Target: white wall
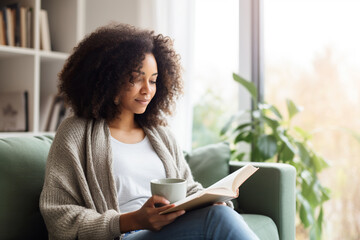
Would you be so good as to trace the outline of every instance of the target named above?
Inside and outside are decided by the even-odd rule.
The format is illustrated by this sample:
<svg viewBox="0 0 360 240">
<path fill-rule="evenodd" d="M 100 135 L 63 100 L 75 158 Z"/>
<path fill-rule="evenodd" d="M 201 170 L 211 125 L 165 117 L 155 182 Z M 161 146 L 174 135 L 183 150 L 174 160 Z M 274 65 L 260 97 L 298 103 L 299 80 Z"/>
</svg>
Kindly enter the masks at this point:
<svg viewBox="0 0 360 240">
<path fill-rule="evenodd" d="M 107 0 L 103 1 L 95 0 L 86 0 L 85 7 L 86 7 L 85 16 L 85 33 L 87 34 L 93 31 L 98 27 L 109 23 L 112 21 L 118 21 L 118 22 L 131 24 L 139 27 L 139 13 L 138 8 L 140 0 Z"/>
<path fill-rule="evenodd" d="M 96 0 L 86 0 L 85 5 L 86 9 L 84 19 L 85 34 L 90 33 L 98 27 L 113 21 L 130 24 L 139 27 L 155 30 L 156 33 L 160 33 L 171 37 L 175 42 L 175 49 L 181 56 L 181 60 L 184 70 L 183 78 L 184 80 L 185 94 L 177 106 L 177 111 L 174 117 L 170 120 L 170 125 L 180 144 L 186 150 L 191 150 L 192 114 L 191 95 L 190 91 L 192 58 L 193 6 L 194 4 L 192 0 L 109 0 L 102 1 Z"/>
</svg>

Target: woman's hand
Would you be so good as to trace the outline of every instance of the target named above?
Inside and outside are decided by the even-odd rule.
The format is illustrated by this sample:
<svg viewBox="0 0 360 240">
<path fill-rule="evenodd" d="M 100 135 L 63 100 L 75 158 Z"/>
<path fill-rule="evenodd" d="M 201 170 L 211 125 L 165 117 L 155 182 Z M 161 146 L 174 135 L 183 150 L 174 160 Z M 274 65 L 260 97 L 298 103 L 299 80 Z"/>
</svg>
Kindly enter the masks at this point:
<svg viewBox="0 0 360 240">
<path fill-rule="evenodd" d="M 152 196 L 140 209 L 134 212 L 123 214 L 120 217 L 120 227 L 122 233 L 140 229 L 146 229 L 154 231 L 158 231 L 175 220 L 178 217 L 184 214 L 186 212 L 183 210 L 173 212 L 168 214 L 160 215 L 160 212 L 164 211 L 170 208 L 174 207 L 174 204 L 169 204 L 169 201 L 162 197 L 158 196 Z M 155 208 L 155 204 L 162 205 L 166 205 L 164 206 Z"/>
<path fill-rule="evenodd" d="M 228 205 L 224 202 L 217 202 L 212 205 L 222 205 L 226 206 Z"/>
</svg>

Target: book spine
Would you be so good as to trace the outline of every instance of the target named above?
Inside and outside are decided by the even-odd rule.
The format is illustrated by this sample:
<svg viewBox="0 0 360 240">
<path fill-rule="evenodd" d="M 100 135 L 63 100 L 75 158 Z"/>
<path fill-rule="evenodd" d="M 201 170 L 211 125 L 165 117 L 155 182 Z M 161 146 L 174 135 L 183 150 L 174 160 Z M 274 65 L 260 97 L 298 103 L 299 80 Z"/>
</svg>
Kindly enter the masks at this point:
<svg viewBox="0 0 360 240">
<path fill-rule="evenodd" d="M 27 48 L 27 28 L 26 17 L 27 9 L 25 7 L 21 7 L 20 10 L 20 46 L 25 48 L 26 46 Z"/>
<path fill-rule="evenodd" d="M 0 45 L 6 45 L 6 32 L 4 23 L 4 19 L 2 10 L 0 10 Z"/>
<path fill-rule="evenodd" d="M 4 30 L 5 40 L 5 45 L 9 45 L 8 37 L 7 22 L 7 12 L 6 7 L 3 7 L 1 11 L 2 11 L 3 21 Z"/>
<path fill-rule="evenodd" d="M 46 51 L 51 51 L 51 45 L 50 34 L 48 16 L 47 11 L 42 9 L 40 12 L 40 36 L 41 34 L 40 43 L 41 49 L 45 50 Z"/>
</svg>

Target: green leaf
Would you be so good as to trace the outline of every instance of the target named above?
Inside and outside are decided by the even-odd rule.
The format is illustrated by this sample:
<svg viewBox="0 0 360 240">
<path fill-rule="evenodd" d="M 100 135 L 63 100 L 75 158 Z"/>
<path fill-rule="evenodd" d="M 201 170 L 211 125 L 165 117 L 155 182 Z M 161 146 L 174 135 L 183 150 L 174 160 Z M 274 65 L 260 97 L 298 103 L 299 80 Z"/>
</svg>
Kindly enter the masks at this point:
<svg viewBox="0 0 360 240">
<path fill-rule="evenodd" d="M 277 152 L 277 143 L 276 138 L 272 135 L 263 135 L 259 137 L 257 144 L 257 148 L 258 148 L 261 155 L 261 156 L 264 160 L 272 158 Z"/>
<path fill-rule="evenodd" d="M 300 142 L 296 142 L 297 147 L 299 151 L 299 155 L 301 159 L 304 163 L 306 166 L 311 167 L 311 158 L 308 151 L 305 146 L 301 143 Z"/>
<path fill-rule="evenodd" d="M 300 133 L 300 136 L 306 140 L 308 140 L 312 138 L 312 135 L 301 128 L 297 126 L 294 126 L 293 128 L 299 135 Z"/>
<path fill-rule="evenodd" d="M 242 129 L 247 127 L 253 125 L 253 123 L 245 123 L 243 124 L 242 124 L 236 127 L 236 130 L 235 128 L 234 132 L 242 130 Z"/>
<path fill-rule="evenodd" d="M 242 161 L 245 155 L 246 155 L 243 151 L 242 153 L 238 154 L 235 159 L 239 161 Z"/>
<path fill-rule="evenodd" d="M 240 132 L 236 137 L 234 141 L 234 144 L 236 144 L 242 141 L 249 142 L 251 142 L 252 137 L 251 139 L 251 137 L 252 135 L 250 131 L 242 131 L 244 132 Z"/>
<path fill-rule="evenodd" d="M 311 160 L 315 168 L 316 172 L 319 172 L 323 170 L 323 169 L 328 167 L 329 165 L 325 160 L 324 158 L 318 155 L 314 154 L 313 154 L 311 158 Z"/>
<path fill-rule="evenodd" d="M 324 187 L 321 185 L 320 184 L 320 189 L 322 193 L 321 200 L 321 202 L 324 202 L 329 200 L 330 198 L 331 190 L 328 188 Z"/>
<path fill-rule="evenodd" d="M 303 190 L 302 193 L 303 195 L 308 201 L 312 207 L 313 208 L 315 208 L 321 204 L 322 193 L 320 188 L 319 185 L 318 181 L 316 181 L 309 186 L 303 186 Z"/>
<path fill-rule="evenodd" d="M 269 127 L 274 131 L 272 132 L 276 132 L 276 130 L 280 124 L 279 122 L 275 120 L 268 117 L 264 117 L 265 122 L 267 123 Z"/>
<path fill-rule="evenodd" d="M 239 83 L 249 92 L 255 103 L 257 103 L 257 89 L 255 85 L 253 83 L 246 80 L 240 76 L 234 73 L 233 74 L 233 79 Z"/>
<path fill-rule="evenodd" d="M 284 143 L 283 144 L 283 149 L 280 153 L 280 154 L 279 158 L 284 162 L 286 162 L 291 161 L 294 157 L 295 156 L 294 152 L 290 150 L 288 146 Z"/>
<path fill-rule="evenodd" d="M 288 148 L 293 154 L 296 154 L 296 150 L 292 144 L 290 140 L 287 136 L 288 135 L 285 135 L 283 130 L 280 129 L 282 128 L 277 128 L 277 133 L 280 139 Z"/>
<path fill-rule="evenodd" d="M 292 100 L 288 99 L 286 100 L 287 106 L 287 107 L 289 115 L 289 117 L 290 121 L 298 112 L 302 111 L 302 109 L 300 107 L 296 106 L 294 102 Z"/>
<path fill-rule="evenodd" d="M 308 186 L 310 186 L 313 181 L 313 178 L 311 173 L 307 170 L 303 170 L 300 175 L 303 180 L 305 181 Z"/>
<path fill-rule="evenodd" d="M 300 217 L 301 221 L 305 227 L 306 228 L 313 224 L 314 222 L 314 218 L 312 209 L 310 205 L 306 199 L 299 193 L 297 195 L 297 199 L 299 200 L 300 204 Z"/>
<path fill-rule="evenodd" d="M 323 221 L 323 209 L 324 208 L 320 207 L 320 211 L 317 219 L 317 224 L 319 227 L 321 232 Z"/>
<path fill-rule="evenodd" d="M 282 116 L 280 112 L 274 105 L 264 103 L 260 103 L 262 104 L 259 104 L 259 109 L 264 110 L 268 110 L 272 112 L 278 119 L 282 120 Z"/>
<path fill-rule="evenodd" d="M 224 126 L 221 130 L 220 132 L 220 136 L 223 136 L 229 129 L 234 121 L 239 118 L 245 113 L 247 112 L 244 110 L 242 110 L 237 113 L 231 116 L 227 122 L 226 122 Z"/>
<path fill-rule="evenodd" d="M 283 118 L 280 112 L 275 106 L 271 105 L 270 109 L 281 121 Z"/>
</svg>

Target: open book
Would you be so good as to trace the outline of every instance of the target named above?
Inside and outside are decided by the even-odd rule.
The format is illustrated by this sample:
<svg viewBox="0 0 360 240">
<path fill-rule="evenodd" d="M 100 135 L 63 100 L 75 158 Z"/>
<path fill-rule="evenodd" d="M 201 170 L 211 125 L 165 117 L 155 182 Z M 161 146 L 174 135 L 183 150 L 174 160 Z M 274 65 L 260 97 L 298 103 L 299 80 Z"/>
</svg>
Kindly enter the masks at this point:
<svg viewBox="0 0 360 240">
<path fill-rule="evenodd" d="M 186 210 L 186 211 L 210 205 L 217 202 L 225 202 L 238 197 L 238 188 L 254 173 L 259 169 L 249 164 L 248 164 L 241 168 L 212 185 L 205 189 L 174 203 L 175 206 L 160 213 L 160 214 L 164 214 L 180 210 Z"/>
</svg>

